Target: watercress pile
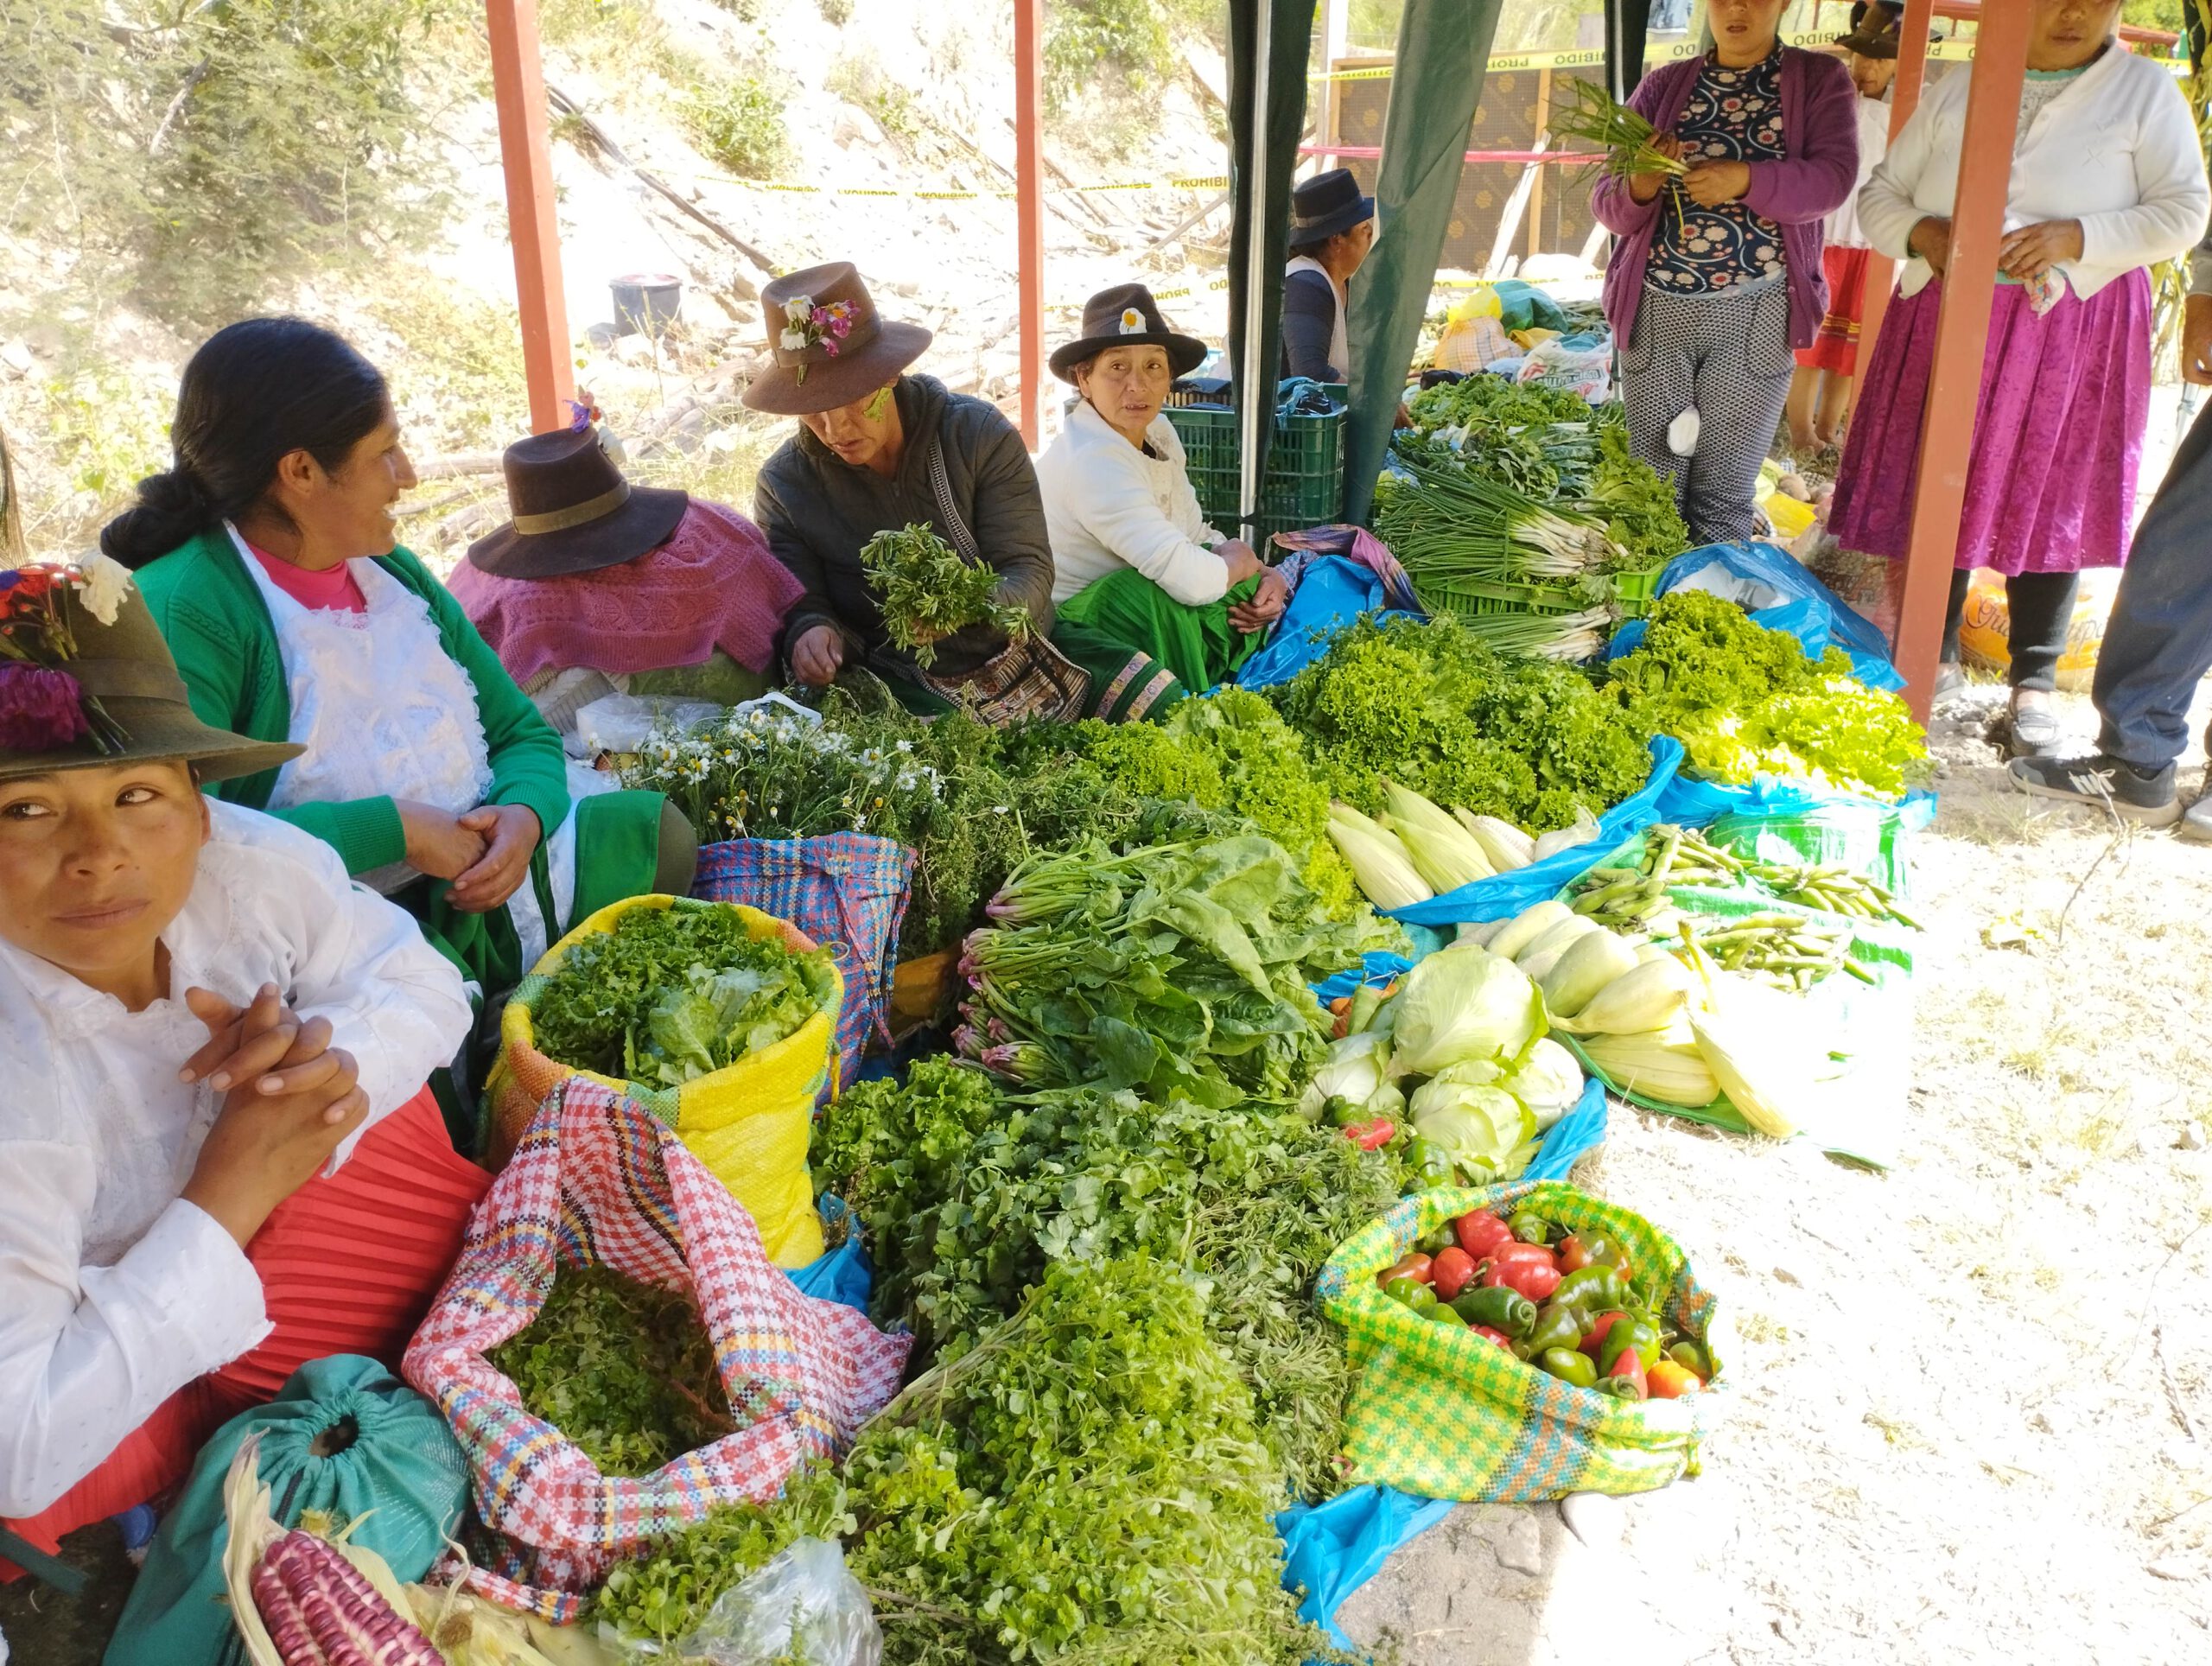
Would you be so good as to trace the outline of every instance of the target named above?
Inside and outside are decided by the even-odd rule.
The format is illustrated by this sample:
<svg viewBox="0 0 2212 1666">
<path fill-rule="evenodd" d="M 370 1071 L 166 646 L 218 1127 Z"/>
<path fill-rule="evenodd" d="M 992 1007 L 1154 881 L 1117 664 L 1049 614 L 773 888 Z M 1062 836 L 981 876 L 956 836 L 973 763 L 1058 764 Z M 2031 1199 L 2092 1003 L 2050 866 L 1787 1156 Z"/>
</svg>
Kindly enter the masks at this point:
<svg viewBox="0 0 2212 1666">
<path fill-rule="evenodd" d="M 836 976 L 827 951 L 798 954 L 773 938 L 755 938 L 732 908 L 681 901 L 668 909 L 635 908 L 621 916 L 612 931 L 581 939 L 569 948 L 531 1004 L 536 1045 L 546 1056 L 570 1066 L 657 1087 L 677 1087 L 785 1039 L 827 1007 L 836 994 Z"/>
<path fill-rule="evenodd" d="M 1672 734 L 1685 746 L 1687 767 L 1720 781 L 1746 785 L 1762 773 L 1792 777 L 1824 790 L 1894 799 L 1919 781 L 1929 769 L 1925 734 L 1897 695 L 1870 689 L 1853 677 L 1848 657 L 1832 646 L 1817 660 L 1808 658 L 1795 634 L 1766 629 L 1728 600 L 1680 590 L 1660 600 L 1635 651 L 1611 663 L 1608 690 L 1643 733 Z"/>
<path fill-rule="evenodd" d="M 1500 655 L 1447 618 L 1424 622 L 1401 617 L 1379 623 L 1367 619 L 1339 635 L 1325 655 L 1270 694 L 1285 717 L 1311 741 L 1316 774 L 1341 798 L 1370 815 L 1385 809 L 1383 782 L 1392 779 L 1440 803 L 1497 816 L 1535 834 L 1571 825 L 1580 807 L 1599 814 L 1643 786 L 1650 766 L 1643 734 L 1617 703 L 1603 696 L 1586 675 L 1568 666 Z"/>
</svg>

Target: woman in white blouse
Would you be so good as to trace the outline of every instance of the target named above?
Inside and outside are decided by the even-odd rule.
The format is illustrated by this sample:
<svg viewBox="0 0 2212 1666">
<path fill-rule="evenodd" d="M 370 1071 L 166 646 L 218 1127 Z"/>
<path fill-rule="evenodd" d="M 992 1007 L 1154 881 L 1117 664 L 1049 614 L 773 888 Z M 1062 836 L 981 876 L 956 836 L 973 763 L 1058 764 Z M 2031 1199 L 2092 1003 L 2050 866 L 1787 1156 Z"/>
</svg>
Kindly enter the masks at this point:
<svg viewBox="0 0 2212 1666">
<path fill-rule="evenodd" d="M 145 603 L 111 563 L 92 580 L 41 567 L 0 571 L 0 604 L 54 628 L 11 633 L 14 644 L 47 642 L 44 662 L 0 664 L 0 1526 L 48 1552 L 62 1534 L 149 1499 L 187 1474 L 197 1447 L 227 1417 L 268 1397 L 307 1359 L 348 1352 L 397 1358 L 447 1271 L 488 1177 L 453 1152 L 425 1078 L 455 1055 L 471 1017 L 461 976 L 397 907 L 353 883 L 330 846 L 267 815 L 203 798 L 198 784 L 275 767 L 298 752 L 200 723 Z M 73 635 L 75 655 L 51 652 L 60 629 Z"/>
<path fill-rule="evenodd" d="M 1211 689 L 1253 652 L 1288 601 L 1287 585 L 1241 540 L 1227 539 L 1206 524 L 1185 469 L 1185 454 L 1173 427 L 1160 412 L 1174 378 L 1196 367 L 1206 353 L 1203 343 L 1168 327 L 1147 288 L 1127 283 L 1096 294 L 1086 303 L 1082 336 L 1052 354 L 1052 370 L 1081 394 L 1061 433 L 1038 461 L 1038 475 L 1054 560 L 1055 645 L 1092 676 L 1090 714 L 1118 722 L 1157 715 L 1186 694 Z"/>
<path fill-rule="evenodd" d="M 2120 0 L 2024 0 L 2031 12 L 2028 66 L 2011 174 L 1999 272 L 1961 523 L 1939 696 L 1960 683 L 1958 632 L 1974 569 L 1986 567 L 2007 575 L 2012 694 L 2011 747 L 2017 756 L 2056 752 L 2062 733 L 2050 703 L 2082 568 L 2120 565 L 2126 557 L 2148 409 L 2152 312 L 2149 267 L 2187 251 L 2202 233 L 2212 197 L 2188 104 L 2164 65 L 2132 54 L 2114 39 Z M 1971 71 L 1955 72 L 1929 91 L 1859 196 L 1859 223 L 1872 246 L 1907 264 L 1863 381 L 1837 485 L 1830 530 L 1844 546 L 1901 559 L 1908 545 L 1921 428 L 1948 258 Z"/>
</svg>

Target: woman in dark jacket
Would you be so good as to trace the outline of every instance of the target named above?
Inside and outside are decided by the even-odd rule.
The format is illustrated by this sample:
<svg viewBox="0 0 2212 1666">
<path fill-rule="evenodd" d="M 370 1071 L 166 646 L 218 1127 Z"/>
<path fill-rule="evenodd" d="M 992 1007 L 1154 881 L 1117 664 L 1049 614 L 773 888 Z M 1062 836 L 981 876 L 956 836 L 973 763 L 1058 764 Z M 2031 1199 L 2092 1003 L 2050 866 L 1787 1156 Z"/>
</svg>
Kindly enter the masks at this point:
<svg viewBox="0 0 2212 1666">
<path fill-rule="evenodd" d="M 1052 562 L 1036 475 L 1019 433 L 988 401 L 950 393 L 936 378 L 906 372 L 933 338 L 926 328 L 880 319 L 852 264 L 835 262 L 779 278 L 762 291 L 774 362 L 744 393 L 748 407 L 799 418 L 800 429 L 767 460 L 758 478 L 753 513 L 773 552 L 804 588 L 784 623 L 782 652 L 797 682 L 826 687 L 847 665 L 865 665 L 914 710 L 943 711 L 956 703 L 944 694 L 982 671 L 1008 648 L 1007 634 L 990 625 L 970 626 L 938 641 L 926 677 L 911 654 L 893 644 L 859 553 L 874 534 L 926 522 L 948 544 L 1001 574 L 995 601 L 1026 612 L 1038 640 L 1052 628 Z"/>
</svg>

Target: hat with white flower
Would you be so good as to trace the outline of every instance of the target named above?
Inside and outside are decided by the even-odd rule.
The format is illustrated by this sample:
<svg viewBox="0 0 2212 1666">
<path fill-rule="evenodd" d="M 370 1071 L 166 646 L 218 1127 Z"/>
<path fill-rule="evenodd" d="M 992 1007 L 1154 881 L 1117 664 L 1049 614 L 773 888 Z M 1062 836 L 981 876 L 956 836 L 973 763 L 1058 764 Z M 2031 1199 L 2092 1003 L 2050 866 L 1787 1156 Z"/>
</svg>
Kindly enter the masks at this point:
<svg viewBox="0 0 2212 1666">
<path fill-rule="evenodd" d="M 1050 367 L 1063 381 L 1074 382 L 1076 368 L 1111 347 L 1155 344 L 1166 348 L 1171 372 L 1179 377 L 1188 373 L 1204 360 L 1209 349 L 1201 340 L 1173 331 L 1147 287 L 1141 283 L 1125 283 L 1094 294 L 1084 305 L 1081 337 L 1059 347 L 1049 358 Z"/>
<path fill-rule="evenodd" d="M 742 393 L 743 404 L 775 415 L 805 416 L 832 410 L 863 399 L 893 381 L 929 347 L 934 334 L 924 327 L 882 319 L 853 264 L 841 261 L 811 267 L 776 278 L 763 287 L 760 294 L 770 363 Z"/>
<path fill-rule="evenodd" d="M 126 762 L 175 760 L 193 764 L 204 781 L 270 771 L 301 754 L 298 745 L 261 742 L 207 725 L 195 715 L 165 639 L 127 569 L 105 556 L 94 555 L 79 563 L 35 563 L 0 569 L 0 779 Z"/>
</svg>

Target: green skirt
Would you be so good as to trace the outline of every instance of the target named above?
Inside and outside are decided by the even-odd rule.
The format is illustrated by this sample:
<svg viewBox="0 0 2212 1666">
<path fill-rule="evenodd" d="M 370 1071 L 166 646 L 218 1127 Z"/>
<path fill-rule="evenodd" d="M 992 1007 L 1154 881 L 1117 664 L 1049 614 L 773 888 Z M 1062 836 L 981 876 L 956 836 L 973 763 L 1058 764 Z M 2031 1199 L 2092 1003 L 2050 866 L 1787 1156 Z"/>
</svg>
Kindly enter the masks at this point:
<svg viewBox="0 0 2212 1666">
<path fill-rule="evenodd" d="M 1263 641 L 1262 633 L 1241 634 L 1230 621 L 1229 608 L 1256 594 L 1258 580 L 1246 580 L 1212 604 L 1181 604 L 1134 569 L 1124 569 L 1089 584 L 1058 607 L 1052 643 L 1090 675 L 1091 692 L 1086 715 L 1116 722 L 1157 717 L 1191 692 L 1203 692 L 1222 683 L 1256 652 Z"/>
</svg>

